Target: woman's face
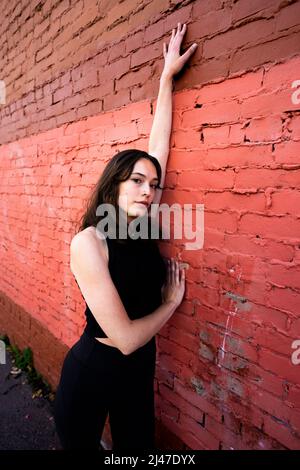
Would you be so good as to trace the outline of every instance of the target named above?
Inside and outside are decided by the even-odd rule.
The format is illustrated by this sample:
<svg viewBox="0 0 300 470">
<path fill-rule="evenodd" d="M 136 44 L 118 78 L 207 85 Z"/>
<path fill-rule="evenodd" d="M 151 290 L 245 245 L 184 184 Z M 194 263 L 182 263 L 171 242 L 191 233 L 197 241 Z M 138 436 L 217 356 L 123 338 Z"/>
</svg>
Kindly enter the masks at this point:
<svg viewBox="0 0 300 470">
<path fill-rule="evenodd" d="M 152 162 L 146 159 L 142 158 L 135 163 L 135 164 L 132 172 L 128 180 L 120 183 L 119 192 L 118 204 L 127 214 L 128 220 L 145 215 L 153 200 L 158 182 L 156 169 Z"/>
</svg>

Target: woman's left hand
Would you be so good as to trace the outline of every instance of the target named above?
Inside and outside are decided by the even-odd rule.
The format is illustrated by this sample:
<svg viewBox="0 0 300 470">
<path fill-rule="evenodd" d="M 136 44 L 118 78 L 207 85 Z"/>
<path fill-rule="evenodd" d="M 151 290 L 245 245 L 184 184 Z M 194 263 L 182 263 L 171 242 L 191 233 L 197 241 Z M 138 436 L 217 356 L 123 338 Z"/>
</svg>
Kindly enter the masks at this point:
<svg viewBox="0 0 300 470">
<path fill-rule="evenodd" d="M 169 45 L 163 44 L 163 53 L 165 61 L 164 67 L 162 75 L 171 78 L 175 75 L 181 70 L 184 65 L 195 51 L 197 47 L 196 43 L 192 44 L 186 52 L 181 56 L 180 53 L 180 49 L 183 38 L 187 28 L 185 23 L 181 28 L 181 23 L 178 23 L 177 30 L 173 29 Z"/>
</svg>

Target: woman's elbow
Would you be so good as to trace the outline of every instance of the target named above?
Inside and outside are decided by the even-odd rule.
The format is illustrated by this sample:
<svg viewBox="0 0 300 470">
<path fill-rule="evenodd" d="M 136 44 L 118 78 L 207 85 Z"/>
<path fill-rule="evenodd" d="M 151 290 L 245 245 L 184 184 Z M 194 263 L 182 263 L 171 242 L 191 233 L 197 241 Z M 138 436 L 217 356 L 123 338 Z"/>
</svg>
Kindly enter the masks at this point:
<svg viewBox="0 0 300 470">
<path fill-rule="evenodd" d="M 119 349 L 123 355 L 127 356 L 131 354 L 135 349 L 130 346 L 129 344 L 121 345 L 123 346 L 119 348 Z"/>
</svg>

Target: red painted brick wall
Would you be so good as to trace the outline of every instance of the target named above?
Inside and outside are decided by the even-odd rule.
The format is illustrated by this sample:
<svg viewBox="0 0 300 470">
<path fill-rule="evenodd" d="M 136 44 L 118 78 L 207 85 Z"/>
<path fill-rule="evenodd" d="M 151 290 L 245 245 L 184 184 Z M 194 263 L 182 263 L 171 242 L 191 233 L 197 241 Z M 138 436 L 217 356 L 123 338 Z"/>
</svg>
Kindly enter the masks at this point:
<svg viewBox="0 0 300 470">
<path fill-rule="evenodd" d="M 223 449 L 297 449 L 300 445 L 300 365 L 292 362 L 293 342 L 300 339 L 300 258 L 299 253 L 300 231 L 299 204 L 300 92 L 299 22 L 300 2 L 264 1 L 171 1 L 117 2 L 32 0 L 24 10 L 17 1 L 8 2 L 1 26 L 0 69 L 6 92 L 5 103 L 0 106 L 1 241 L 0 288 L 0 329 L 21 347 L 32 346 L 37 367 L 55 387 L 65 351 L 78 337 L 84 326 L 83 301 L 69 267 L 69 245 L 85 200 L 108 159 L 119 150 L 133 147 L 147 149 L 162 62 L 162 43 L 179 20 L 189 24 L 185 47 L 196 40 L 200 45 L 185 74 L 176 81 L 171 150 L 163 202 L 204 204 L 205 214 L 204 247 L 198 251 L 187 251 L 179 241 L 161 243 L 161 250 L 167 256 L 176 255 L 188 264 L 186 298 L 176 313 L 159 334 L 156 392 L 158 442 L 162 448 Z"/>
</svg>

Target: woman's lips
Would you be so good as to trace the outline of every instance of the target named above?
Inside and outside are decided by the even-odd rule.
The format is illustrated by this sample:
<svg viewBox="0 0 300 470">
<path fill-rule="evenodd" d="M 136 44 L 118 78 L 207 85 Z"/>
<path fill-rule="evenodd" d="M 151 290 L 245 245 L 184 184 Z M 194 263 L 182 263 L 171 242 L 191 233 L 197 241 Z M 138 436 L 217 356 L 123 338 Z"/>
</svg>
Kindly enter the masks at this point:
<svg viewBox="0 0 300 470">
<path fill-rule="evenodd" d="M 147 208 L 149 204 L 146 202 L 142 202 L 136 201 L 136 203 L 145 205 Z"/>
</svg>

